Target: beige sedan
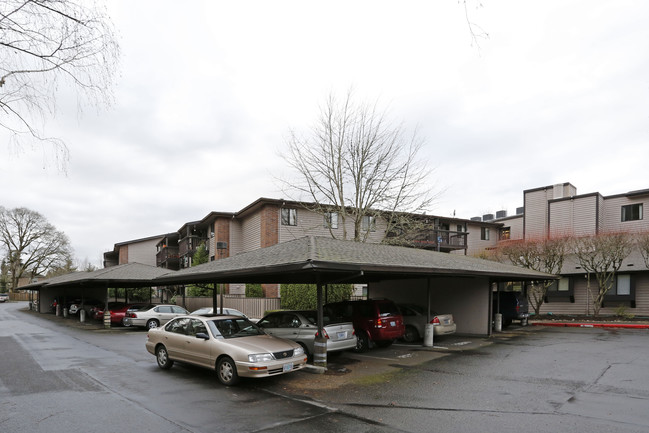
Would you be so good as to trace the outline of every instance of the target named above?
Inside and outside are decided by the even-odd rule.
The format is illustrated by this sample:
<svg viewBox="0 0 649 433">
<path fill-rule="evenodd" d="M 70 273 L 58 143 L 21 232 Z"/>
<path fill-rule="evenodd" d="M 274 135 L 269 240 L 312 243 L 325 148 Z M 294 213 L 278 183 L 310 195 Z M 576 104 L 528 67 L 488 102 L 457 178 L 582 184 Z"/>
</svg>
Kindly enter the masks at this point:
<svg viewBox="0 0 649 433">
<path fill-rule="evenodd" d="M 225 385 L 235 385 L 241 377 L 259 378 L 287 373 L 301 369 L 306 365 L 307 358 L 302 347 L 294 342 L 269 335 L 247 319 L 239 316 L 220 316 L 216 317 L 184 316 L 173 319 L 163 327 L 150 329 L 147 335 L 146 350 L 156 356 L 159 367 L 163 369 L 170 369 L 176 361 L 188 363 L 216 370 L 219 381 Z"/>
</svg>

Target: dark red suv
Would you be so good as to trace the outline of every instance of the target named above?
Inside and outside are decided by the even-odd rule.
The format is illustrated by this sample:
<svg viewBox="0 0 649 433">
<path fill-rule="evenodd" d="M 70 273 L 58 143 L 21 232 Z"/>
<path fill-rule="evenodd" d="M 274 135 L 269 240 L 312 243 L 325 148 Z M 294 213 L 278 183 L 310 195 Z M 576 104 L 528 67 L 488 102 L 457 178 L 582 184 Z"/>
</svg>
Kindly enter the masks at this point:
<svg viewBox="0 0 649 433">
<path fill-rule="evenodd" d="M 372 344 L 381 347 L 386 347 L 391 345 L 395 339 L 400 338 L 404 335 L 405 328 L 402 316 L 398 308 L 392 301 L 385 299 L 370 299 L 357 301 L 345 301 L 328 304 L 324 306 L 324 313 L 329 319 L 353 322 L 357 340 L 356 351 L 363 352 L 369 349 Z"/>
</svg>

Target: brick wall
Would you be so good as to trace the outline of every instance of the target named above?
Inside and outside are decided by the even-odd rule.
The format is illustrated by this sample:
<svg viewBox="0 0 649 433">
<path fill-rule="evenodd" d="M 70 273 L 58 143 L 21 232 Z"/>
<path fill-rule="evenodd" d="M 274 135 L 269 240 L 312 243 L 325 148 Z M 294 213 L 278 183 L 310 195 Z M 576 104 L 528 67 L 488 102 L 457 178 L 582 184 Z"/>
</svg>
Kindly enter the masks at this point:
<svg viewBox="0 0 649 433">
<path fill-rule="evenodd" d="M 262 209 L 261 216 L 261 232 L 260 247 L 263 248 L 270 246 L 275 245 L 279 242 L 279 206 L 275 205 L 267 205 Z"/>
<path fill-rule="evenodd" d="M 263 248 L 279 243 L 279 218 L 280 208 L 276 205 L 265 205 L 261 213 L 261 233 L 260 246 Z M 275 298 L 279 297 L 279 284 L 262 284 L 263 295 L 267 298 Z"/>
</svg>

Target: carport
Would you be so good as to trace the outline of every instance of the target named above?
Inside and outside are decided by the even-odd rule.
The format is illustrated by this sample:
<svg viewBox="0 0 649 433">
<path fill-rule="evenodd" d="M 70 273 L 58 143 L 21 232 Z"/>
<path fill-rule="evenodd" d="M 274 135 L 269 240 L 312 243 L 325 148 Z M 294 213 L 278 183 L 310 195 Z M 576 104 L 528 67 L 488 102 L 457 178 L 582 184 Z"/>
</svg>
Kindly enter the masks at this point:
<svg viewBox="0 0 649 433">
<path fill-rule="evenodd" d="M 137 263 L 130 263 L 86 272 L 74 272 L 44 280 L 21 287 L 22 289 L 39 291 L 38 312 L 46 312 L 49 305 L 56 299 L 63 303 L 67 299 L 79 298 L 84 302 L 90 299 L 96 299 L 104 301 L 107 308 L 109 288 L 121 288 L 125 289 L 151 286 L 154 278 L 167 274 L 170 270 Z"/>
<path fill-rule="evenodd" d="M 446 311 L 451 311 L 458 318 L 458 332 L 468 335 L 486 336 L 491 334 L 491 300 L 493 283 L 511 281 L 537 281 L 557 278 L 556 276 L 496 262 L 465 256 L 404 247 L 337 240 L 331 238 L 310 236 L 282 243 L 163 275 L 154 280 L 153 285 L 211 283 L 215 291 L 218 284 L 227 283 L 259 283 L 274 284 L 305 283 L 317 285 L 319 318 L 318 326 L 322 328 L 322 307 L 327 285 L 337 283 L 367 283 L 371 297 L 384 297 L 399 301 L 414 301 L 426 306 L 434 302 Z M 216 295 L 213 302 L 216 309 Z"/>
</svg>

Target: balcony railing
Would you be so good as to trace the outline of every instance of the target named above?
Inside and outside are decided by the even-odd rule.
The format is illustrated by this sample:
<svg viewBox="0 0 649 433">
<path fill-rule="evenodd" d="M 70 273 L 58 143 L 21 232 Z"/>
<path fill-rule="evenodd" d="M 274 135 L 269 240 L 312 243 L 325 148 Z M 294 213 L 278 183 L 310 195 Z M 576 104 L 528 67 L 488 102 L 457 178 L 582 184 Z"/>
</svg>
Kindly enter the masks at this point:
<svg viewBox="0 0 649 433">
<path fill-rule="evenodd" d="M 176 264 L 179 260 L 179 247 L 164 247 L 159 251 L 157 252 L 156 257 L 156 263 L 159 268 L 164 264 L 167 263 L 167 264 L 172 263 Z"/>
<path fill-rule="evenodd" d="M 468 232 L 462 232 L 438 229 L 432 229 L 434 230 L 423 231 L 407 236 L 406 237 L 407 241 L 417 248 L 432 249 L 437 249 L 441 251 L 447 251 L 467 248 L 467 240 Z"/>
<path fill-rule="evenodd" d="M 179 242 L 179 254 L 182 258 L 187 255 L 191 256 L 195 252 L 199 245 L 207 240 L 207 238 L 202 236 L 196 236 L 192 235 L 181 239 Z"/>
</svg>

